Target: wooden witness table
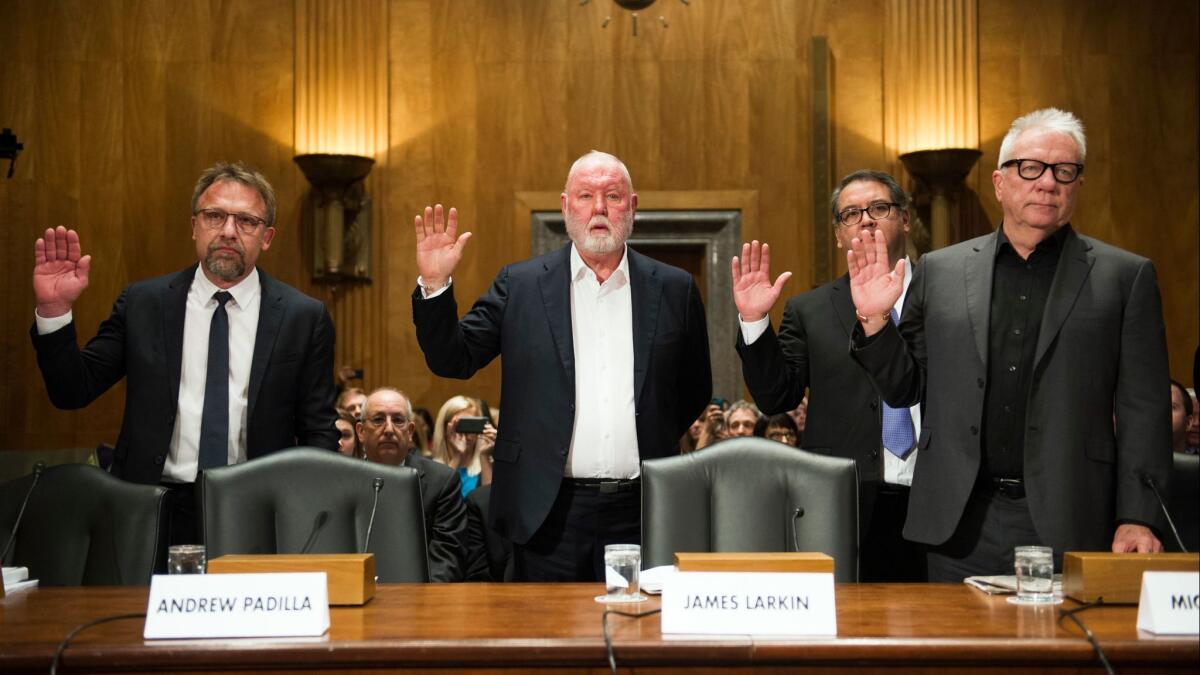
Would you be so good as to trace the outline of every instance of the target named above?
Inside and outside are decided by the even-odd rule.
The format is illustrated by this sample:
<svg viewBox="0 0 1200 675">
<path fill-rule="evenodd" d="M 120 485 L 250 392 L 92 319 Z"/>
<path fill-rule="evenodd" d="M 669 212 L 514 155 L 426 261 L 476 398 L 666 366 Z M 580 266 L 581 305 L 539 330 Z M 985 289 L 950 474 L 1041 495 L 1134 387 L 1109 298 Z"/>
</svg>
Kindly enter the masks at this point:
<svg viewBox="0 0 1200 675">
<path fill-rule="evenodd" d="M 325 637 L 312 639 L 143 641 L 143 620 L 125 620 L 91 627 L 73 640 L 60 665 L 60 672 L 110 671 L 361 670 L 399 668 L 608 670 L 600 622 L 604 607 L 591 599 L 604 590 L 596 584 L 430 584 L 381 586 L 375 598 L 364 607 L 331 609 L 331 628 Z M 838 638 L 761 640 L 747 638 L 663 640 L 658 615 L 635 619 L 613 616 L 609 619 L 619 667 L 646 670 L 730 668 L 754 671 L 808 667 L 824 670 L 906 668 L 916 672 L 932 669 L 1091 669 L 1098 665 L 1091 645 L 1068 619 L 1058 623 L 1056 608 L 1017 607 L 961 585 L 923 584 L 842 584 L 837 587 Z M 146 611 L 147 588 L 97 587 L 93 588 L 45 588 L 13 593 L 0 600 L 0 673 L 46 672 L 56 644 L 77 625 L 105 616 Z M 1079 615 L 1094 633 L 1118 672 L 1167 669 L 1200 670 L 1200 642 L 1195 638 L 1158 638 L 1137 632 L 1135 606 L 1091 608 Z M 659 608 L 658 597 L 621 608 L 632 612 Z"/>
</svg>

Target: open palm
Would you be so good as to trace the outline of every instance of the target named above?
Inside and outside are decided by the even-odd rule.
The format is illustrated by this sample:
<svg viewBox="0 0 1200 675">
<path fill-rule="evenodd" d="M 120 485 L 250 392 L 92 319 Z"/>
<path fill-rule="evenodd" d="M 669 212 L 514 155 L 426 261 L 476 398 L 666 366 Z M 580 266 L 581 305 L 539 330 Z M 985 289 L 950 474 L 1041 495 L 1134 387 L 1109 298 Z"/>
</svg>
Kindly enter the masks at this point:
<svg viewBox="0 0 1200 675">
<path fill-rule="evenodd" d="M 78 233 L 60 226 L 56 229 L 47 229 L 43 237 L 35 242 L 35 266 L 33 272 L 33 286 L 38 314 L 44 318 L 59 316 L 68 312 L 87 286 L 91 260 L 90 256 L 81 255 L 81 248 Z"/>
<path fill-rule="evenodd" d="M 773 284 L 770 278 L 769 261 L 769 245 L 754 241 L 743 245 L 741 258 L 735 257 L 731 260 L 734 302 L 743 321 L 757 321 L 767 314 L 781 295 L 782 287 L 791 276 L 791 272 L 783 272 Z"/>
<path fill-rule="evenodd" d="M 886 238 L 882 232 L 874 230 L 864 232 L 861 238 L 854 238 L 847 254 L 851 293 L 854 306 L 860 315 L 870 317 L 888 315 L 902 294 L 905 268 L 903 260 L 898 261 L 894 269 L 889 267 Z"/>
<path fill-rule="evenodd" d="M 419 273 L 426 284 L 439 286 L 447 282 L 462 257 L 463 249 L 467 240 L 472 236 L 470 232 L 457 235 L 457 211 L 452 207 L 445 218 L 442 204 L 433 207 L 425 207 L 424 216 L 415 216 L 415 225 L 417 245 L 417 265 Z"/>
</svg>

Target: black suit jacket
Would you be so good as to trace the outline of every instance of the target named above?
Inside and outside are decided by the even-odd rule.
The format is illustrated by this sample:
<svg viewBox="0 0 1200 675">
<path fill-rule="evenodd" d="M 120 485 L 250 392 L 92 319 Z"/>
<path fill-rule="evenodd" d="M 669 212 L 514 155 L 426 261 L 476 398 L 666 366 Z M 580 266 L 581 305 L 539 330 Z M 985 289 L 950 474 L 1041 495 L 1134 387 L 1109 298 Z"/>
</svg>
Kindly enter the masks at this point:
<svg viewBox="0 0 1200 675">
<path fill-rule="evenodd" d="M 869 521 L 877 484 L 882 481 L 881 438 L 881 418 L 878 395 L 869 377 L 851 358 L 848 349 L 851 333 L 857 322 L 847 274 L 835 280 L 787 301 L 778 337 L 771 327 L 751 345 L 746 345 L 739 329 L 737 343 L 744 379 L 757 405 L 767 414 L 783 413 L 798 406 L 807 387 L 809 391 L 808 412 L 800 446 L 807 450 L 855 460 L 861 485 L 860 493 L 862 532 Z"/>
<path fill-rule="evenodd" d="M 521 545 L 527 542 L 548 515 L 561 483 L 570 445 L 575 411 L 574 353 L 570 307 L 570 244 L 554 252 L 504 267 L 486 292 L 460 321 L 452 290 L 425 301 L 417 288 L 412 299 L 418 339 L 431 371 L 440 376 L 467 379 L 497 356 L 502 356 L 501 421 L 495 448 L 490 521 L 497 533 Z M 632 307 L 636 430 L 641 460 L 677 453 L 679 439 L 711 397 L 711 371 L 704 311 L 695 282 L 689 274 L 628 249 Z"/>
<path fill-rule="evenodd" d="M 477 547 L 469 540 L 467 508 L 461 494 L 461 484 L 456 470 L 421 456 L 415 450 L 406 455 L 403 465 L 415 469 L 419 475 L 421 490 L 425 532 L 430 569 L 430 582 L 458 582 L 466 580 L 468 569 L 473 564 L 484 555 L 482 549 Z"/>
<path fill-rule="evenodd" d="M 186 298 L 198 266 L 194 265 L 178 273 L 137 282 L 124 289 L 94 338 L 82 349 L 78 347 L 74 322 L 48 335 L 38 335 L 36 325 L 30 330 L 38 361 L 52 404 L 61 409 L 82 409 L 124 377 L 128 379 L 123 422 L 114 453 L 113 474 L 132 482 L 154 484 L 160 481 L 176 418 L 181 368 Z M 247 457 L 251 459 L 282 448 L 310 446 L 336 450 L 338 434 L 335 428 L 333 369 L 334 329 L 324 304 L 269 276 L 260 269 L 261 303 L 248 389 Z"/>
<path fill-rule="evenodd" d="M 1161 301 L 1153 265 L 1149 260 L 1071 231 L 1065 239 L 1040 326 L 1026 416 L 1024 474 L 1029 510 L 1040 538 L 1056 550 L 1109 550 L 1117 522 L 1159 523 L 1159 506 L 1142 479 L 1146 475 L 1165 485 L 1170 469 L 1169 379 Z M 866 368 L 884 398 L 894 407 L 925 401 L 918 446 L 921 452 L 915 471 L 904 535 L 907 539 L 936 545 L 944 542 L 955 532 L 979 470 L 986 384 L 992 284 L 997 238 L 994 233 L 924 255 L 913 275 L 899 329 L 891 325 L 866 342 L 857 328 L 854 357 Z"/>
</svg>

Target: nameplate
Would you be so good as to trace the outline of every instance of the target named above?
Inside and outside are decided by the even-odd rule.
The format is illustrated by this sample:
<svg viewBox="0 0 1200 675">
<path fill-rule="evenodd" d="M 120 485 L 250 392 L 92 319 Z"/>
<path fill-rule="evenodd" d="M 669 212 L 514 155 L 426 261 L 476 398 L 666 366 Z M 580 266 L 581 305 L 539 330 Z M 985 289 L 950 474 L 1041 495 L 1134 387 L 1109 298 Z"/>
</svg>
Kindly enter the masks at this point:
<svg viewBox="0 0 1200 675">
<path fill-rule="evenodd" d="M 182 638 L 295 637 L 313 637 L 322 635 L 330 628 L 326 573 L 280 573 L 276 574 L 156 575 L 152 578 L 144 634 L 145 639 Z"/>
<path fill-rule="evenodd" d="M 836 636 L 837 632 L 833 573 L 761 573 L 677 572 L 666 581 L 662 595 L 662 634 L 827 636 Z"/>
<path fill-rule="evenodd" d="M 1195 635 L 1200 633 L 1200 572 L 1146 572 L 1143 576 L 1137 622 L 1138 629 L 1161 635 Z"/>
</svg>

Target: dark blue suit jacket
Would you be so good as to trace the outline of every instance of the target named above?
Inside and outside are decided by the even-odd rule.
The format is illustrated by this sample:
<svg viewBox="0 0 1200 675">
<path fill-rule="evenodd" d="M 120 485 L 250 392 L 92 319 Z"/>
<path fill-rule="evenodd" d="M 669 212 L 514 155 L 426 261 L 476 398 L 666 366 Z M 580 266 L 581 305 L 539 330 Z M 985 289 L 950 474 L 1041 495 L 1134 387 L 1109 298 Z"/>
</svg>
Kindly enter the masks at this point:
<svg viewBox="0 0 1200 675">
<path fill-rule="evenodd" d="M 575 414 L 575 375 L 570 303 L 569 245 L 554 252 L 503 267 L 492 286 L 460 321 L 452 291 L 425 301 L 417 288 L 412 299 L 418 339 L 431 371 L 440 376 L 467 379 L 497 356 L 502 356 L 501 419 L 493 455 L 495 461 L 489 519 L 495 531 L 522 545 L 538 530 L 551 508 L 564 474 Z M 691 275 L 628 249 L 633 318 L 635 411 L 639 451 L 642 460 L 678 453 L 678 440 L 711 398 L 711 372 L 704 308 Z"/>
<path fill-rule="evenodd" d="M 61 409 L 84 408 L 122 378 L 128 379 L 124 418 L 114 454 L 113 474 L 132 482 L 150 484 L 159 483 L 175 422 L 180 380 L 186 300 L 197 266 L 193 265 L 182 272 L 133 283 L 123 291 L 97 333 L 82 350 L 78 347 L 74 322 L 48 335 L 38 335 L 35 325 L 31 333 L 39 364 L 52 404 Z M 333 371 L 334 327 L 323 304 L 259 270 L 262 296 L 248 391 L 247 456 L 251 459 L 285 447 L 309 446 L 336 450 Z"/>
</svg>

